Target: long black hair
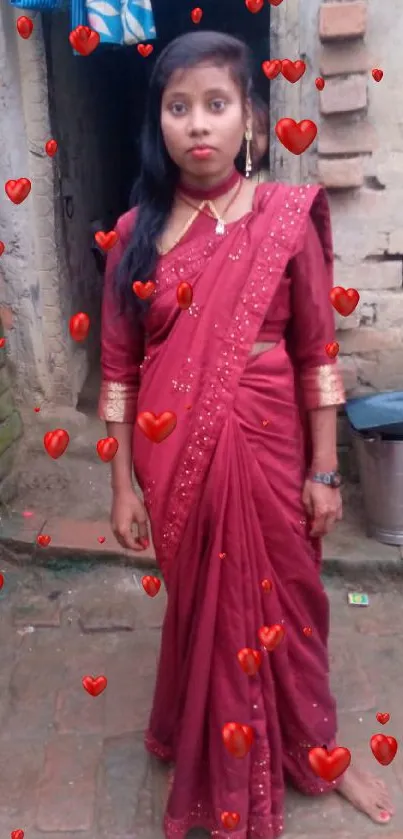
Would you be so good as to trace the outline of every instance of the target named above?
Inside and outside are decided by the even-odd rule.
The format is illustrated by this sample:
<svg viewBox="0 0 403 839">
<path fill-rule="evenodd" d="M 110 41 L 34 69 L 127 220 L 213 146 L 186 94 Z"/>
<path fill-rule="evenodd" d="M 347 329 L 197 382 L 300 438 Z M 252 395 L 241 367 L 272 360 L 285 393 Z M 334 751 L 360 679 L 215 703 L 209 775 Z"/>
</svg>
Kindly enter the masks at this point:
<svg viewBox="0 0 403 839">
<path fill-rule="evenodd" d="M 234 37 L 217 32 L 201 31 L 182 35 L 171 42 L 161 53 L 155 65 L 150 81 L 144 122 L 141 138 L 141 167 L 140 174 L 132 193 L 138 208 L 133 234 L 117 272 L 116 282 L 121 304 L 124 309 L 129 308 L 140 314 L 147 307 L 132 290 L 133 281 L 148 282 L 155 269 L 158 257 L 157 242 L 165 226 L 173 205 L 175 191 L 179 178 L 179 169 L 169 156 L 164 143 L 161 127 L 161 104 L 163 93 L 171 76 L 176 70 L 190 68 L 210 60 L 216 66 L 227 66 L 240 89 L 243 102 L 250 98 L 252 85 L 251 60 L 247 45 Z"/>
</svg>

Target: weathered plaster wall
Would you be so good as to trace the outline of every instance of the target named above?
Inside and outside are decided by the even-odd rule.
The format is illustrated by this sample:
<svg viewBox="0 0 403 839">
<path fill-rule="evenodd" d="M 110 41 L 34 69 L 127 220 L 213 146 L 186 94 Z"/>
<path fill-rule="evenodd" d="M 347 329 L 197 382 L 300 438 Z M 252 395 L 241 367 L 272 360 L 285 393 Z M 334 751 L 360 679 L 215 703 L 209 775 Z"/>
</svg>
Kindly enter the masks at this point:
<svg viewBox="0 0 403 839">
<path fill-rule="evenodd" d="M 18 475 L 17 469 L 19 450 L 19 441 L 22 435 L 22 424 L 20 414 L 16 408 L 12 383 L 7 364 L 7 353 L 5 346 L 0 348 L 0 505 L 5 504 L 14 497 L 17 489 Z M 0 320 L 0 338 L 4 338 L 3 325 Z"/>
<path fill-rule="evenodd" d="M 29 40 L 23 40 L 17 35 L 15 23 L 18 12 L 4 2 L 0 9 L 0 28 L 2 72 L 1 104 L 2 114 L 0 133 L 2 181 L 25 176 L 32 181 L 31 195 L 19 206 L 13 205 L 2 191 L 0 199 L 1 233 L 7 249 L 0 262 L 5 302 L 13 307 L 15 327 L 9 337 L 10 357 L 15 368 L 18 395 L 29 405 L 47 402 L 70 404 L 72 397 L 70 377 L 71 348 L 67 333 L 67 325 L 62 315 L 59 262 L 55 241 L 54 181 L 54 164 L 45 152 L 44 146 L 50 135 L 46 66 L 40 16 L 33 13 L 34 31 Z"/>
<path fill-rule="evenodd" d="M 338 317 L 340 356 L 348 395 L 403 387 L 403 121 L 399 89 L 403 71 L 401 36 L 403 32 L 403 8 L 398 0 L 378 0 L 319 4 L 319 0 L 288 0 L 272 13 L 272 58 L 301 58 L 307 62 L 307 71 L 301 82 L 291 85 L 280 77 L 271 83 L 273 117 L 290 116 L 297 120 L 308 118 L 318 122 L 318 141 L 299 159 L 285 151 L 273 140 L 274 177 L 282 180 L 321 181 L 329 190 L 334 234 L 335 264 L 335 284 L 359 289 L 361 300 L 356 312 L 348 318 Z M 384 78 L 379 84 L 373 81 L 371 71 L 375 66 L 384 69 Z M 314 81 L 321 74 L 327 81 L 322 95 L 317 92 Z"/>
</svg>

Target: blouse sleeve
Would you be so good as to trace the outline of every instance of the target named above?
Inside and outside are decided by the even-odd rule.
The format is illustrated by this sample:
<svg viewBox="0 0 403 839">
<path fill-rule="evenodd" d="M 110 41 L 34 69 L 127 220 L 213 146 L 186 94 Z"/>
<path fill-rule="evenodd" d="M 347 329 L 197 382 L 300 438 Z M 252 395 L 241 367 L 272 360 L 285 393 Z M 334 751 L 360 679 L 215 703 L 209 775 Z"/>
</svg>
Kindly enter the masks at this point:
<svg viewBox="0 0 403 839">
<path fill-rule="evenodd" d="M 119 300 L 115 291 L 114 282 L 117 268 L 122 258 L 125 248 L 122 238 L 121 225 L 119 221 L 116 230 L 119 234 L 119 241 L 108 254 L 106 267 L 102 307 L 101 336 L 101 388 L 99 401 L 98 414 L 102 420 L 109 422 L 134 423 L 137 410 L 137 398 L 140 381 L 140 365 L 144 357 L 144 331 L 141 325 L 124 312 L 120 312 Z"/>
<path fill-rule="evenodd" d="M 290 265 L 291 279 L 291 311 L 290 352 L 296 368 L 306 410 L 345 404 L 345 396 L 342 378 L 338 368 L 337 359 L 329 357 L 325 346 L 335 341 L 335 325 L 333 309 L 330 298 L 330 292 L 333 286 L 333 264 L 328 253 L 326 256 L 314 221 L 309 217 L 303 247 L 291 261 Z"/>
</svg>

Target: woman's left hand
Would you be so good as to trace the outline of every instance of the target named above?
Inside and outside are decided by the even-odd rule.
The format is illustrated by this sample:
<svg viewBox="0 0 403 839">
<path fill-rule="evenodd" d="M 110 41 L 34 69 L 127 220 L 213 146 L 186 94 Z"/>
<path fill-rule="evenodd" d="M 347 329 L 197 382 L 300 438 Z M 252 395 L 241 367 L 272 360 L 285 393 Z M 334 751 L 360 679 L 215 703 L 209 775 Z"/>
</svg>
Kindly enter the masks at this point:
<svg viewBox="0 0 403 839">
<path fill-rule="evenodd" d="M 329 533 L 334 527 L 336 523 L 342 519 L 342 500 L 340 489 L 330 487 L 326 485 L 307 479 L 304 486 L 302 498 L 306 511 L 312 522 L 312 527 L 310 535 L 314 537 L 321 537 Z"/>
</svg>

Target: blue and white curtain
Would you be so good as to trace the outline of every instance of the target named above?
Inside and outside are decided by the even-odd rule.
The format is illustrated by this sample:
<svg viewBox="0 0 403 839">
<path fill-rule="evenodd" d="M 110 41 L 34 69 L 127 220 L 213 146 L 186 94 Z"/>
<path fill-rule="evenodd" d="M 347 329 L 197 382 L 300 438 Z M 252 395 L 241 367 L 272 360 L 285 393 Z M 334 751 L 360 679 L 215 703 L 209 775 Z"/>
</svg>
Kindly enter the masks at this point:
<svg viewBox="0 0 403 839">
<path fill-rule="evenodd" d="M 100 43 L 131 45 L 155 39 L 156 33 L 153 13 L 151 4 L 151 0 L 85 0 L 85 5 L 87 17 L 87 25 L 100 34 Z"/>
</svg>

